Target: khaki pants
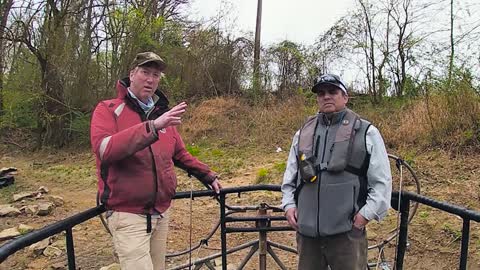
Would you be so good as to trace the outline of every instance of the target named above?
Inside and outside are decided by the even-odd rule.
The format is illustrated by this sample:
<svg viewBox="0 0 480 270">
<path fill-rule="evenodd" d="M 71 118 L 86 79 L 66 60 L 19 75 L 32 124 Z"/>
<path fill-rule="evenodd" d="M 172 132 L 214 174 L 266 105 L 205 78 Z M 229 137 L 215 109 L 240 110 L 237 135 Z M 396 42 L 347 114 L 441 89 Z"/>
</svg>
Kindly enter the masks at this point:
<svg viewBox="0 0 480 270">
<path fill-rule="evenodd" d="M 141 215 L 122 212 L 113 212 L 111 216 L 107 219 L 108 226 L 112 234 L 114 246 L 116 252 L 119 258 L 120 264 L 122 270 L 165 270 L 165 265 L 166 243 L 168 228 L 168 217 L 167 213 L 163 214 L 164 218 L 158 217 L 152 217 L 152 233 L 146 233 L 147 226 L 146 217 Z"/>
<path fill-rule="evenodd" d="M 366 236 L 366 231 L 353 228 L 351 231 L 331 236 L 312 238 L 301 235 L 297 233 L 297 247 L 299 258 L 298 269 L 305 270 L 367 270 L 367 252 L 368 246 Z"/>
</svg>

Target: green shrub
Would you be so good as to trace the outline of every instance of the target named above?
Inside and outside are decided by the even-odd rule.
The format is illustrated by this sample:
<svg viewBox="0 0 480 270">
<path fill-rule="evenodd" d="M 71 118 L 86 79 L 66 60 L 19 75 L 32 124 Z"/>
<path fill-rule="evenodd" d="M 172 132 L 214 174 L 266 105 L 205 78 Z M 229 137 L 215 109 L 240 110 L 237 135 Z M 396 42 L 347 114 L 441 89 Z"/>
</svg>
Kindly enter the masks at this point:
<svg viewBox="0 0 480 270">
<path fill-rule="evenodd" d="M 282 162 L 281 162 L 274 164 L 274 168 L 276 172 L 281 173 L 285 172 L 286 168 L 286 162 L 284 161 Z"/>
<path fill-rule="evenodd" d="M 90 141 L 90 137 L 89 133 L 90 127 L 90 123 L 91 115 L 89 114 L 77 113 L 77 117 L 74 118 L 71 123 L 69 129 L 71 133 L 72 137 L 74 143 L 78 145 L 88 145 Z"/>
<path fill-rule="evenodd" d="M 35 128 L 37 124 L 37 115 L 35 107 L 38 103 L 39 99 L 38 95 L 34 93 L 28 93 L 16 91 L 7 90 L 6 88 L 3 92 L 4 104 L 4 114 L 0 118 L 0 127 L 5 128 Z"/>
<path fill-rule="evenodd" d="M 265 168 L 258 169 L 255 181 L 255 185 L 256 184 L 268 183 L 271 179 L 270 171 L 269 170 Z"/>
<path fill-rule="evenodd" d="M 197 146 L 193 144 L 191 145 L 187 145 L 186 148 L 189 153 L 193 156 L 198 156 L 200 153 L 200 148 Z"/>
</svg>

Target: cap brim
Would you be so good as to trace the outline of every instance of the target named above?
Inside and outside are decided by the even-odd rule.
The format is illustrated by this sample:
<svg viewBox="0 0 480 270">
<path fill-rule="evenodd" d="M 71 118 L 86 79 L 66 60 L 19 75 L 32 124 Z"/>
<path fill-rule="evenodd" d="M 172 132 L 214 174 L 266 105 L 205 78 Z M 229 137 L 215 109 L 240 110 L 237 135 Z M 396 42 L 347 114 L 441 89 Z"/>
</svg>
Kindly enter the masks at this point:
<svg viewBox="0 0 480 270">
<path fill-rule="evenodd" d="M 166 63 L 160 60 L 148 60 L 144 61 L 138 64 L 137 66 L 141 66 L 146 64 L 150 62 L 154 62 L 159 66 L 161 70 L 163 70 L 167 67 Z"/>
<path fill-rule="evenodd" d="M 311 91 L 315 93 L 317 93 L 320 87 L 324 85 L 331 85 L 335 86 L 341 90 L 346 94 L 347 94 L 347 90 L 343 87 L 343 85 L 330 82 L 324 81 L 325 82 L 321 82 L 312 87 Z"/>
</svg>

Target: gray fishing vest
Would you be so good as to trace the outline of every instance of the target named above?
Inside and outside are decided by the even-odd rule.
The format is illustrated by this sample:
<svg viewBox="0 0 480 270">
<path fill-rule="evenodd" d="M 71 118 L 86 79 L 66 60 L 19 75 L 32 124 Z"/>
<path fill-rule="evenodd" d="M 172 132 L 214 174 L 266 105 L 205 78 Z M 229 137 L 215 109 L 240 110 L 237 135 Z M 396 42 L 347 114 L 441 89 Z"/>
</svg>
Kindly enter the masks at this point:
<svg viewBox="0 0 480 270">
<path fill-rule="evenodd" d="M 351 110 L 346 109 L 340 112 L 334 113 L 330 120 L 322 113 L 309 118 L 300 130 L 297 155 L 299 167 L 295 197 L 297 205 L 299 233 L 306 236 L 314 237 L 332 235 L 349 231 L 352 229 L 353 217 L 365 203 L 367 196 L 367 173 L 370 156 L 366 149 L 366 133 L 370 124 L 369 122 L 361 118 Z M 303 165 L 313 165 L 315 177 L 310 176 L 312 166 Z"/>
</svg>

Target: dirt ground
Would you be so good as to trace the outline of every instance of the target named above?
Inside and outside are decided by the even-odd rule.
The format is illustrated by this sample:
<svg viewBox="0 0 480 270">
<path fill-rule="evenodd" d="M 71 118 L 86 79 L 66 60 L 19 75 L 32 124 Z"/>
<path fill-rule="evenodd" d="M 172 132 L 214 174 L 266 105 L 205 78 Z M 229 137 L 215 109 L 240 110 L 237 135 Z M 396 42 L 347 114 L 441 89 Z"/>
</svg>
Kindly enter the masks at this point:
<svg viewBox="0 0 480 270">
<path fill-rule="evenodd" d="M 0 218 L 0 230 L 12 227 L 20 223 L 39 228 L 95 206 L 96 183 L 94 159 L 88 151 L 25 154 L 12 148 L 0 150 L 0 167 L 14 166 L 18 168 L 15 185 L 0 189 L 0 204 L 11 203 L 13 194 L 24 191 L 36 190 L 41 186 L 49 187 L 49 194 L 63 196 L 65 200 L 64 206 L 56 208 L 51 215 L 44 217 L 22 215 L 14 218 Z M 440 151 L 424 151 L 417 153 L 411 162 L 420 180 L 423 194 L 436 199 L 449 202 L 480 211 L 480 154 L 456 155 Z M 403 269 L 458 269 L 460 253 L 462 218 L 424 206 L 420 206 L 409 228 L 408 246 Z M 213 198 L 200 198 L 193 200 L 193 212 L 190 212 L 189 198 L 175 201 L 171 211 L 170 233 L 168 240 L 168 252 L 177 252 L 188 248 L 191 236 L 193 245 L 205 238 L 218 221 L 219 215 L 219 205 Z M 75 247 L 77 269 L 99 269 L 116 261 L 113 251 L 110 237 L 103 227 L 99 218 L 95 218 L 73 228 Z M 254 156 L 235 169 L 231 169 L 222 180 L 225 187 L 246 186 L 256 183 L 257 169 L 286 160 L 287 152 L 281 152 L 267 155 Z M 65 252 L 58 258 L 34 257 L 27 248 L 16 253 L 0 265 L 0 269 L 49 269 L 50 265 L 66 263 Z M 262 201 L 273 206 L 280 204 L 281 194 L 274 192 L 255 192 L 238 196 L 234 193 L 228 197 L 228 205 L 244 205 L 258 206 Z M 381 243 L 397 225 L 396 211 L 392 210 L 389 215 L 382 223 L 372 222 L 368 227 L 369 244 Z M 478 223 L 472 222 L 469 247 L 468 269 L 480 269 L 480 232 Z M 192 253 L 192 261 L 220 251 L 220 239 L 218 230 L 207 244 Z M 295 234 L 291 232 L 268 233 L 268 240 L 295 248 Z M 259 233 L 234 233 L 227 236 L 229 248 L 257 239 Z M 296 255 L 273 247 L 275 252 L 288 269 L 295 269 Z M 233 265 L 238 265 L 250 249 L 245 249 L 228 256 L 228 262 Z M 190 180 L 183 172 L 178 172 L 179 190 L 186 191 L 190 189 Z M 393 264 L 395 239 L 384 246 L 386 260 Z M 185 255 L 178 258 L 168 259 L 169 268 L 189 262 L 189 257 Z M 258 253 L 255 253 L 245 269 L 258 269 Z M 405 171 L 403 186 L 412 191 L 412 180 Z M 369 253 L 370 262 L 375 262 L 380 255 L 374 248 Z M 268 255 L 267 269 L 280 269 Z M 56 244 L 61 246 L 65 237 L 61 234 L 56 237 Z M 399 188 L 399 173 L 395 172 L 394 187 Z M 281 182 L 281 175 L 276 174 L 271 182 L 277 184 Z M 286 226 L 283 222 L 271 223 L 276 226 Z M 193 189 L 203 189 L 196 181 Z M 255 216 L 256 212 L 252 211 L 243 215 Z M 251 227 L 254 223 L 245 223 L 240 226 Z"/>
</svg>

